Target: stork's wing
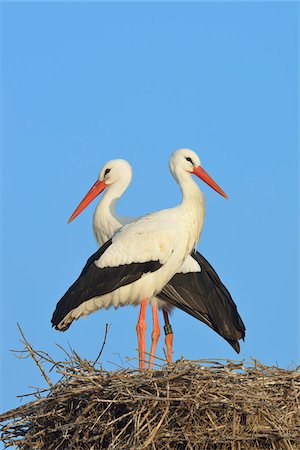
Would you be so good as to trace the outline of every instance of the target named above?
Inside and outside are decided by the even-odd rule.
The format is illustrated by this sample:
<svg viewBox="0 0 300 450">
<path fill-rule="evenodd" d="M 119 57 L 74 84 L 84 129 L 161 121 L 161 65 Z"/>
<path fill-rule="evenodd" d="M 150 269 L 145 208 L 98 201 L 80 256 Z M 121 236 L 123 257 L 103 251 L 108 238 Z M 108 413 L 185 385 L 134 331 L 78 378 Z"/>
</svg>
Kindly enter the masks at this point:
<svg viewBox="0 0 300 450">
<path fill-rule="evenodd" d="M 60 323 L 67 315 L 70 312 L 86 301 L 96 297 L 104 295 L 121 287 L 129 284 L 141 278 L 144 274 L 158 270 L 163 265 L 158 261 L 148 261 L 140 263 L 138 262 L 111 267 L 108 266 L 103 268 L 97 267 L 96 263 L 99 259 L 112 244 L 111 239 L 106 243 L 95 253 L 89 258 L 79 277 L 68 290 L 57 304 L 51 321 L 53 326 L 63 331 L 67 329 L 71 322 L 64 326 L 57 327 Z"/>
<path fill-rule="evenodd" d="M 161 211 L 141 218 L 133 223 L 125 225 L 115 232 L 112 238 L 112 244 L 100 257 L 96 264 L 100 267 L 111 266 L 117 266 L 133 262 L 144 262 L 152 260 L 158 260 L 163 264 L 166 262 L 178 245 L 183 234 L 183 227 L 175 213 L 165 214 L 169 211 Z"/>
<path fill-rule="evenodd" d="M 176 247 L 180 228 L 177 224 L 176 217 L 169 214 L 167 222 L 162 215 L 157 213 L 150 216 L 146 216 L 131 224 L 125 226 L 116 232 L 112 239 L 107 242 L 94 254 L 88 260 L 79 277 L 60 300 L 57 305 L 52 318 L 52 324 L 58 329 L 63 330 L 67 329 L 71 322 L 68 318 L 63 321 L 70 312 L 78 307 L 83 303 L 95 297 L 99 297 L 114 291 L 119 288 L 135 282 L 145 274 L 158 270 L 168 259 Z"/>
<path fill-rule="evenodd" d="M 175 274 L 170 281 L 157 296 L 159 298 L 188 313 L 206 324 L 219 334 L 239 353 L 240 349 L 238 340 L 245 338 L 245 326 L 237 310 L 237 308 L 230 294 L 211 265 L 208 262 L 199 252 L 195 252 L 189 259 L 193 257 L 193 261 L 187 261 L 182 267 L 182 272 Z M 192 271 L 187 271 L 189 266 Z M 198 271 L 197 269 L 198 264 L 200 266 Z"/>
</svg>

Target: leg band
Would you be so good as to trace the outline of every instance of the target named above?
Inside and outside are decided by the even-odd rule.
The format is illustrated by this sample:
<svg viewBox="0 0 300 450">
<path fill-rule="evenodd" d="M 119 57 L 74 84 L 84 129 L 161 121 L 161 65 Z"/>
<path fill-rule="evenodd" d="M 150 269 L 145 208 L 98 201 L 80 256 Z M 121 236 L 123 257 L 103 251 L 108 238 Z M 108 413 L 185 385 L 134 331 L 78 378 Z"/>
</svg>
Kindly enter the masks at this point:
<svg viewBox="0 0 300 450">
<path fill-rule="evenodd" d="M 173 333 L 172 328 L 170 323 L 166 324 L 164 326 L 164 330 L 166 337 L 168 334 L 172 334 Z"/>
</svg>

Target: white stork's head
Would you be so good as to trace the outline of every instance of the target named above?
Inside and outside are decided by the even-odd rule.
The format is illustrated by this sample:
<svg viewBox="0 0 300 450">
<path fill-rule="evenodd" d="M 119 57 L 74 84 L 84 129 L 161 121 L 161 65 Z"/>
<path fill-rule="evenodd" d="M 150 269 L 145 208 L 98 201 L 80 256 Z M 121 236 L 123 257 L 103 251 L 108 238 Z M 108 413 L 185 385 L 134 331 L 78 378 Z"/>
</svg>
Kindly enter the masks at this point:
<svg viewBox="0 0 300 450">
<path fill-rule="evenodd" d="M 201 166 L 201 161 L 197 154 L 192 150 L 186 148 L 180 149 L 173 152 L 171 156 L 169 164 L 171 172 L 176 176 L 176 174 L 182 172 L 186 172 L 193 173 L 195 167 Z"/>
<path fill-rule="evenodd" d="M 201 166 L 201 162 L 199 156 L 193 151 L 189 149 L 184 148 L 175 151 L 171 156 L 169 163 L 170 169 L 173 175 L 181 186 L 192 173 L 205 182 L 213 189 L 221 195 L 228 199 L 226 194 L 205 171 Z"/>
<path fill-rule="evenodd" d="M 121 159 L 109 160 L 100 171 L 98 179 L 77 207 L 70 218 L 68 222 L 70 222 L 82 212 L 91 202 L 96 197 L 106 188 L 110 189 L 114 188 L 116 192 L 120 196 L 126 189 L 130 183 L 132 178 L 132 169 L 130 165 L 126 160 Z"/>
<path fill-rule="evenodd" d="M 100 171 L 98 179 L 99 182 L 105 182 L 106 187 L 110 185 L 115 184 L 126 185 L 126 188 L 130 184 L 132 177 L 132 170 L 131 166 L 128 161 L 121 159 L 115 159 L 109 161 L 104 165 Z"/>
</svg>

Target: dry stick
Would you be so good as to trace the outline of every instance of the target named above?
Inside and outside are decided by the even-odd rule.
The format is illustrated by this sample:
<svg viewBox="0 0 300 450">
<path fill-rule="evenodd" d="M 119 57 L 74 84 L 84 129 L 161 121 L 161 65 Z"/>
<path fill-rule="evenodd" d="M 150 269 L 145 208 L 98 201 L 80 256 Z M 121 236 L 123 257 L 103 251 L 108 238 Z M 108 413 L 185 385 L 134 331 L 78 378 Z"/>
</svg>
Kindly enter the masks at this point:
<svg viewBox="0 0 300 450">
<path fill-rule="evenodd" d="M 106 427 L 107 427 L 115 423 L 116 422 L 121 421 L 121 420 L 129 415 L 131 415 L 134 413 L 131 411 L 128 412 L 123 414 L 122 416 L 118 417 L 107 423 L 106 422 Z"/>
<path fill-rule="evenodd" d="M 121 429 L 120 433 L 117 434 L 111 444 L 111 448 L 114 448 L 114 443 L 117 442 L 118 438 L 123 434 L 131 423 L 132 423 L 133 419 L 133 418 L 129 420 L 125 426 Z M 132 412 L 131 413 L 132 415 Z"/>
<path fill-rule="evenodd" d="M 146 441 L 142 447 L 142 449 L 146 449 L 153 441 L 155 437 L 165 418 L 169 411 L 169 404 L 167 404 L 167 406 L 159 422 L 152 432 L 149 437 Z M 169 401 L 169 381 L 167 381 L 167 398 Z"/>
<path fill-rule="evenodd" d="M 155 355 L 154 354 L 154 359 L 156 359 L 165 363 L 166 363 L 166 360 L 162 358 Z M 150 356 L 151 356 L 151 354 L 147 352 L 145 352 L 145 355 Z"/>
<path fill-rule="evenodd" d="M 300 406 L 298 396 L 296 390 L 294 376 L 292 379 L 292 385 L 295 398 L 295 401 L 297 405 L 299 412 L 300 414 Z"/>
<path fill-rule="evenodd" d="M 36 356 L 35 352 L 31 346 L 26 339 L 22 330 L 18 322 L 17 325 L 22 336 L 23 340 L 24 344 L 25 342 L 26 347 L 30 353 L 30 354 L 36 363 L 40 370 L 44 378 L 50 387 L 54 386 L 50 379 L 47 375 L 45 371 L 41 365 L 37 357 Z"/>
<path fill-rule="evenodd" d="M 72 357 L 71 356 L 60 344 L 56 343 L 56 344 L 68 357 L 70 361 Z"/>
<path fill-rule="evenodd" d="M 104 340 L 103 341 L 102 346 L 98 355 L 95 361 L 94 362 L 92 367 L 94 367 L 97 362 L 99 359 L 103 351 L 104 347 L 106 343 L 107 334 L 108 334 L 109 325 L 110 324 L 106 323 L 105 330 Z"/>
<path fill-rule="evenodd" d="M 146 420 L 147 421 L 149 415 L 154 411 L 158 404 L 158 403 L 156 400 L 151 407 L 150 405 L 148 408 L 148 410 L 141 418 L 140 423 L 140 427 L 138 432 L 137 433 L 138 436 L 140 433 L 146 425 L 145 424 Z M 150 423 L 152 419 L 149 419 L 148 423 Z"/>
<path fill-rule="evenodd" d="M 233 393 L 233 416 L 232 421 L 233 419 L 232 434 L 232 450 L 236 450 L 235 438 L 236 434 L 236 401 L 235 390 Z"/>
<path fill-rule="evenodd" d="M 159 422 L 152 432 L 149 437 L 141 448 L 144 449 L 148 448 L 148 447 L 153 441 L 156 435 L 164 420 L 169 411 L 169 406 L 168 404 Z"/>
<path fill-rule="evenodd" d="M 163 352 L 165 357 L 164 362 L 168 361 L 167 360 L 167 353 L 165 349 L 165 347 L 161 348 L 163 349 Z"/>
<path fill-rule="evenodd" d="M 155 420 L 156 416 L 154 416 L 146 423 L 145 424 L 147 417 L 148 419 L 149 414 L 151 414 L 153 410 L 154 410 L 158 403 L 159 402 L 155 402 L 145 415 L 142 420 L 140 426 L 139 430 L 135 433 L 135 437 L 136 437 L 149 425 L 150 425 L 153 420 Z"/>
<path fill-rule="evenodd" d="M 112 403 L 109 403 L 107 407 L 104 410 L 97 418 L 93 425 L 92 425 L 91 429 L 92 431 L 101 418 L 107 411 L 110 407 L 111 407 Z M 117 394 L 113 400 L 117 400 L 116 399 L 118 395 L 119 394 Z"/>
</svg>

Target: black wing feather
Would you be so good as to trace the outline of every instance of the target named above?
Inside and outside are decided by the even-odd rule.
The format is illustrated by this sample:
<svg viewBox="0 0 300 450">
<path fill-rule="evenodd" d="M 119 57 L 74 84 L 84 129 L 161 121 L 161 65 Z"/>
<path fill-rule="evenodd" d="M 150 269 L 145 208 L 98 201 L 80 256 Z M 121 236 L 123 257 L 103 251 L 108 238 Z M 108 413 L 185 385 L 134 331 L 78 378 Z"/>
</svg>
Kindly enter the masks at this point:
<svg viewBox="0 0 300 450">
<path fill-rule="evenodd" d="M 111 239 L 96 251 L 88 260 L 79 277 L 68 290 L 57 304 L 51 320 L 52 324 L 57 330 L 59 325 L 69 312 L 78 307 L 82 303 L 95 297 L 104 295 L 126 285 L 138 280 L 144 274 L 158 270 L 163 265 L 158 261 L 151 261 L 140 263 L 133 263 L 126 265 L 121 265 L 117 267 L 107 267 L 100 269 L 94 264 L 111 244 Z M 70 324 L 63 329 L 68 328 Z"/>
<path fill-rule="evenodd" d="M 245 326 L 237 310 L 237 308 L 230 294 L 211 265 L 208 262 L 199 252 L 194 252 L 191 256 L 197 261 L 201 268 L 201 272 L 191 272 L 186 274 L 180 273 L 176 274 L 157 296 L 161 299 L 184 311 L 205 323 L 220 335 L 239 353 L 240 349 L 238 340 L 245 338 Z"/>
</svg>

